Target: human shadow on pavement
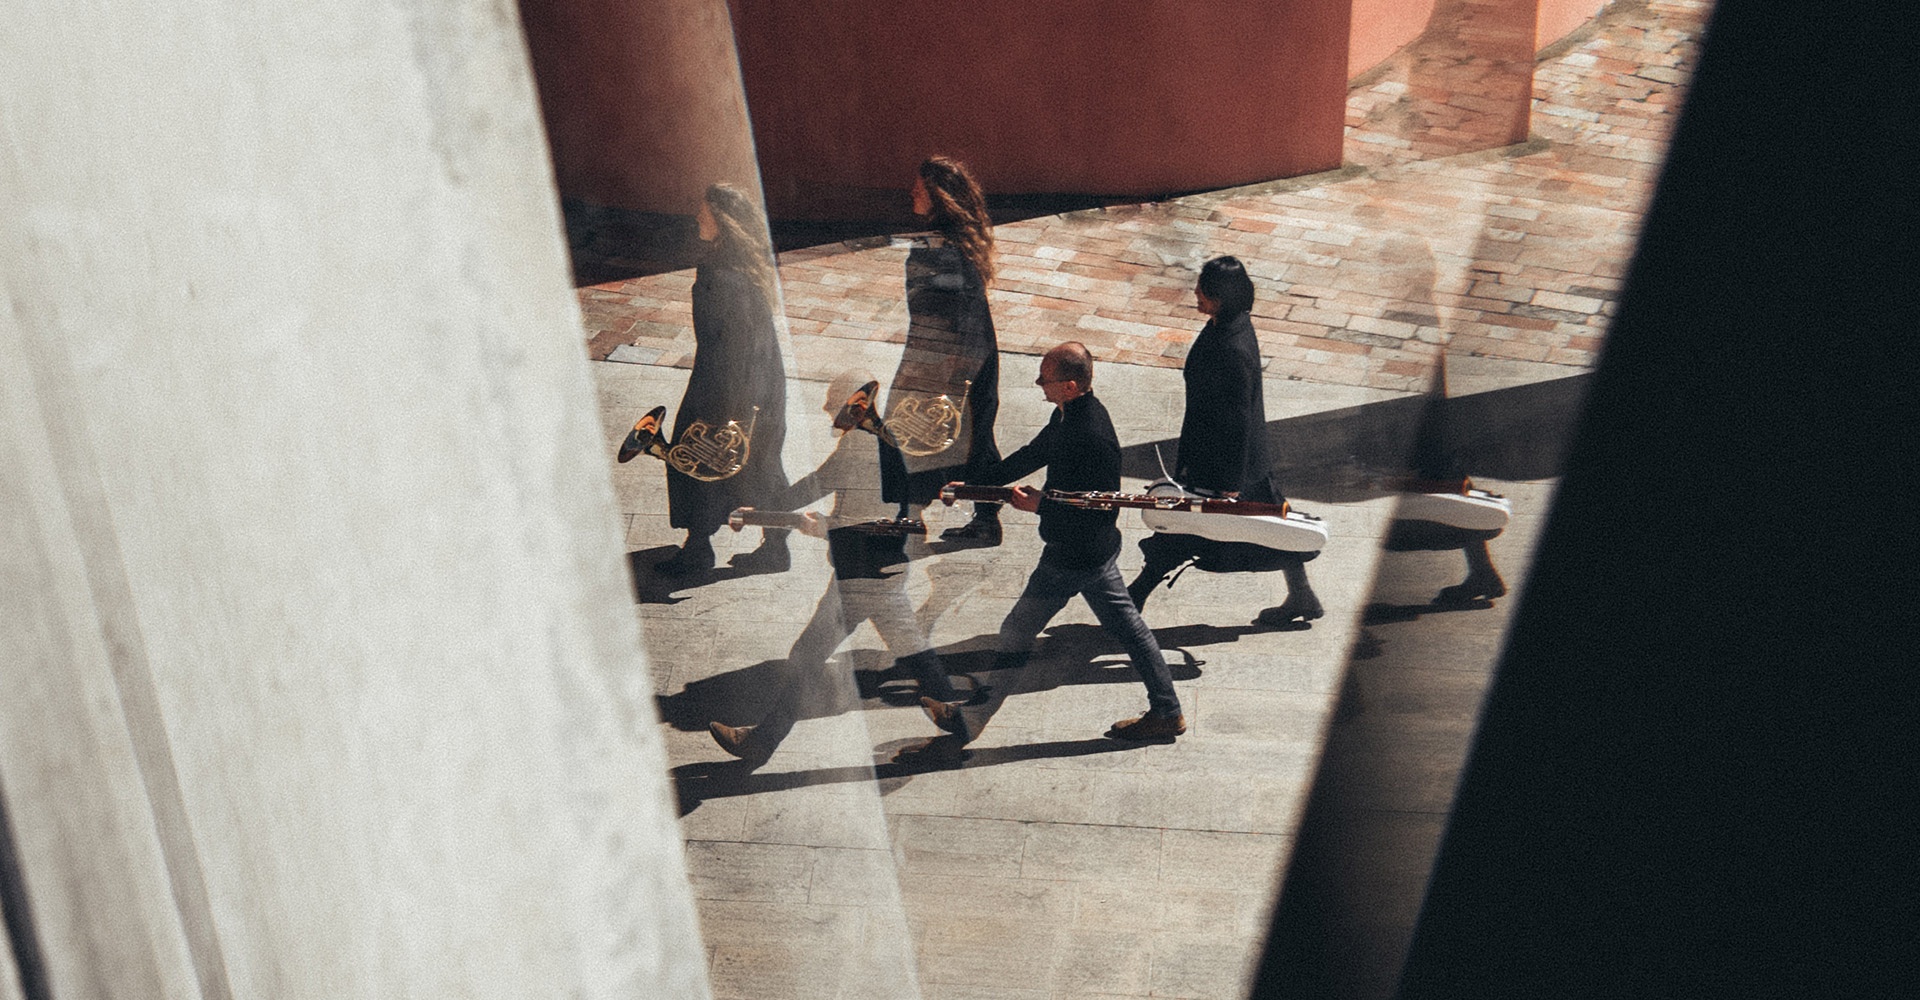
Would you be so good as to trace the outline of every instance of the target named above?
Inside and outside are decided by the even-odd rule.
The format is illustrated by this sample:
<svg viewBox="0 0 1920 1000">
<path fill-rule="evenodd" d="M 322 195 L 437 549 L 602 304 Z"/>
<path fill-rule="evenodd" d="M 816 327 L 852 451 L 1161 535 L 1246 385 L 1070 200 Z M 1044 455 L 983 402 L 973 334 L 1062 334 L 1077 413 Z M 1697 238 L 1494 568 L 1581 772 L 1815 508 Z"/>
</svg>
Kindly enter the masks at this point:
<svg viewBox="0 0 1920 1000">
<path fill-rule="evenodd" d="M 1043 759 L 1055 759 L 1119 752 L 1150 745 L 1104 737 L 1086 739 L 1045 741 L 1020 745 L 968 750 L 954 746 L 951 753 L 926 753 L 907 763 L 889 759 L 898 748 L 927 742 L 914 739 L 895 741 L 875 750 L 876 763 L 782 772 L 758 772 L 747 762 L 735 760 L 696 762 L 673 768 L 670 772 L 675 787 L 680 817 L 686 816 L 706 800 L 797 789 L 816 785 L 879 781 L 883 795 L 903 786 L 914 775 L 964 766 L 970 768 L 1000 765 Z"/>
<path fill-rule="evenodd" d="M 727 580 L 781 573 L 784 569 L 766 568 L 746 568 L 730 565 L 722 565 L 705 571 L 676 576 L 664 575 L 654 570 L 654 565 L 680 550 L 678 545 L 663 545 L 632 551 L 627 555 L 637 604 L 674 605 L 687 598 L 675 595 L 682 591 Z"/>
<path fill-rule="evenodd" d="M 1334 503 L 1361 502 L 1396 493 L 1396 479 L 1406 475 L 1419 428 L 1428 415 L 1428 398 L 1410 396 L 1268 422 L 1267 434 L 1276 477 L 1289 499 Z M 1591 376 L 1585 373 L 1552 380 L 1444 399 L 1446 439 L 1440 446 L 1464 467 L 1491 479 L 1526 481 L 1560 476 L 1573 422 L 1580 412 Z M 1177 438 L 1123 447 L 1123 476 L 1151 479 L 1161 476 L 1161 458 L 1173 469 L 1177 451 Z"/>
<path fill-rule="evenodd" d="M 1414 621 L 1426 615 L 1490 609 L 1494 607 L 1494 601 L 1483 598 L 1453 603 L 1397 604 L 1382 602 L 1372 602 L 1364 608 L 1360 624 L 1364 626 L 1405 623 Z"/>
<path fill-rule="evenodd" d="M 790 772 L 760 772 L 768 758 L 693 762 L 671 770 L 683 816 L 707 799 L 797 788 L 818 784 L 907 777 L 928 771 L 1118 751 L 1150 744 L 1101 737 L 970 750 L 929 726 L 927 737 L 903 740 L 879 749 L 884 761 L 895 748 L 926 748 L 875 766 L 842 766 Z M 984 694 L 975 725 L 983 727 L 1010 694 L 1032 694 L 1072 684 L 1140 683 L 1124 652 L 1096 625 L 1072 623 L 1049 628 L 1044 646 L 1024 664 L 994 667 L 993 635 L 978 635 L 940 650 L 950 673 L 965 673 Z M 663 721 L 682 731 L 704 730 L 718 707 L 734 711 L 769 700 L 785 683 L 785 660 L 771 660 L 690 683 L 678 693 L 657 698 Z M 885 671 L 869 671 L 859 698 L 850 703 L 834 697 L 810 698 L 789 706 L 796 719 L 819 718 L 857 708 L 867 700 L 910 705 L 917 697 L 907 674 L 899 691 L 889 690 Z M 1170 671 L 1176 680 L 1198 679 L 1203 661 L 1186 654 L 1169 660 Z M 1190 626 L 1190 636 L 1231 639 L 1253 630 Z"/>
<path fill-rule="evenodd" d="M 1032 686 L 1022 687 L 1023 694 L 1077 684 L 1140 683 L 1124 652 L 1095 624 L 1066 624 L 1049 628 L 1046 652 L 1026 665 L 994 667 L 993 635 L 985 634 L 943 646 L 936 650 L 949 677 L 968 681 L 973 691 L 1008 684 L 1015 673 L 1031 674 Z M 774 696 L 791 683 L 785 658 L 776 658 L 690 682 L 677 693 L 656 697 L 662 721 L 681 731 L 705 731 L 718 712 L 764 711 Z M 876 701 L 897 707 L 918 704 L 919 692 L 912 673 L 895 665 L 882 669 L 855 668 L 852 672 L 858 694 L 858 703 L 842 706 L 828 698 L 807 699 L 796 706 L 795 719 L 820 718 L 857 708 L 859 702 Z M 1203 661 L 1188 655 L 1168 658 L 1171 675 L 1176 682 L 1198 679 Z M 1183 632 L 1190 636 L 1234 636 L 1263 629 L 1219 629 L 1209 626 L 1185 626 L 1168 633 Z M 1188 637 L 1187 644 L 1205 644 Z"/>
</svg>

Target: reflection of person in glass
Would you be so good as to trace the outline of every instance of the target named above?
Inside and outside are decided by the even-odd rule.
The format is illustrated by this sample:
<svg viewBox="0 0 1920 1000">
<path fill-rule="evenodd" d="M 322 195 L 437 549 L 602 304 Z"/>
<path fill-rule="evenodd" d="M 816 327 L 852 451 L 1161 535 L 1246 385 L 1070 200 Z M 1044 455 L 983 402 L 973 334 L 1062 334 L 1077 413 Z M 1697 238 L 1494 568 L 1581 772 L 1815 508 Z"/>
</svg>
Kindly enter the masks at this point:
<svg viewBox="0 0 1920 1000">
<path fill-rule="evenodd" d="M 1446 380 L 1446 358 L 1442 353 L 1435 370 L 1433 391 L 1428 396 L 1413 452 L 1412 477 L 1401 485 L 1407 496 L 1396 509 L 1384 546 L 1387 551 L 1442 551 L 1458 549 L 1466 560 L 1467 576 L 1461 583 L 1445 587 L 1433 599 L 1433 605 L 1445 607 L 1483 606 L 1507 593 L 1507 588 L 1493 561 L 1487 542 L 1501 534 L 1509 516 L 1505 498 L 1475 490 L 1450 430 Z M 1462 517 L 1468 510 L 1483 518 L 1497 505 L 1499 512 L 1483 524 Z"/>
<path fill-rule="evenodd" d="M 1189 349 L 1184 366 L 1185 409 L 1173 478 L 1191 492 L 1276 504 L 1284 499 L 1275 483 L 1268 454 L 1259 344 L 1250 318 L 1255 289 L 1242 263 L 1232 256 L 1210 259 L 1202 268 L 1195 291 L 1197 309 L 1210 318 Z M 1307 579 L 1303 563 L 1311 556 L 1243 543 L 1223 543 L 1188 534 L 1154 533 L 1140 543 L 1146 561 L 1127 591 L 1141 608 L 1154 588 L 1180 565 L 1193 558 L 1201 569 L 1282 569 L 1289 588 L 1285 603 L 1260 613 L 1261 623 L 1274 624 L 1321 618 L 1324 612 Z"/>
<path fill-rule="evenodd" d="M 697 213 L 700 237 L 707 245 L 692 290 L 692 313 L 696 350 L 688 385 L 674 418 L 673 441 L 680 446 L 695 420 L 716 431 L 732 421 L 750 430 L 748 458 L 738 473 L 709 483 L 669 466 L 666 480 L 671 525 L 689 532 L 683 548 L 654 568 L 669 576 L 706 571 L 716 559 L 710 539 L 735 507 L 760 505 L 788 485 L 781 457 L 785 426 L 785 371 L 775 326 L 776 276 L 765 221 L 753 198 L 731 185 L 717 182 L 707 190 Z M 786 528 L 765 529 L 759 549 L 734 558 L 736 567 L 780 571 L 789 565 Z"/>
<path fill-rule="evenodd" d="M 935 155 L 921 164 L 911 191 L 915 213 L 931 219 L 937 232 L 915 241 L 906 263 L 906 291 L 910 324 L 901 362 L 890 388 L 885 419 L 896 439 L 913 455 L 882 440 L 880 454 L 883 501 L 899 505 L 899 517 L 916 516 L 948 481 L 965 478 L 970 470 L 1000 459 L 992 430 L 997 412 L 998 346 L 986 293 L 994 274 L 993 236 L 983 193 L 962 162 Z M 942 533 L 947 541 L 993 544 L 1001 539 L 997 504 L 976 504 L 970 522 Z M 953 403 L 964 407 L 956 423 L 949 408 Z"/>
<path fill-rule="evenodd" d="M 855 504 L 835 484 L 852 480 L 848 438 L 814 472 L 793 484 L 776 506 L 789 509 L 804 506 L 831 492 L 835 494 L 834 510 L 824 518 L 808 513 L 801 530 L 827 540 L 834 575 L 809 621 L 783 661 L 768 709 L 753 725 L 734 726 L 716 721 L 708 725 L 715 742 L 727 753 L 747 760 L 762 760 L 776 749 L 798 718 L 835 715 L 852 707 L 847 684 L 821 674 L 830 657 L 862 621 L 870 621 L 896 661 L 892 671 L 916 679 L 921 694 L 947 701 L 957 696 L 941 661 L 920 624 L 905 587 L 906 534 L 850 515 Z M 833 413 L 852 389 L 852 381 L 842 378 L 828 389 L 826 411 Z"/>
</svg>

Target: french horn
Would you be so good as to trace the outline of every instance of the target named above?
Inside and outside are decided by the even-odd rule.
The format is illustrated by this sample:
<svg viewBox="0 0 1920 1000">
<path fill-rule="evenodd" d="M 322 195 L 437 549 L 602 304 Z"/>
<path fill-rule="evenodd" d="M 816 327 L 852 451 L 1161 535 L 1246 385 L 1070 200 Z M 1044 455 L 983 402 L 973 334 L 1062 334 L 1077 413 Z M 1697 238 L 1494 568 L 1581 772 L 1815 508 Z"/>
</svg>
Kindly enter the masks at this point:
<svg viewBox="0 0 1920 1000">
<path fill-rule="evenodd" d="M 755 406 L 748 425 L 744 430 L 735 420 L 716 428 L 704 421 L 694 420 L 683 430 L 678 441 L 668 444 L 661 430 L 666 410 L 665 406 L 657 406 L 637 421 L 624 441 L 619 452 L 618 461 L 623 463 L 642 453 L 654 456 L 682 474 L 703 482 L 721 481 L 738 474 L 746 465 L 750 456 L 752 435 L 760 408 Z"/>
<path fill-rule="evenodd" d="M 661 428 L 666 410 L 665 406 L 657 406 L 637 420 L 623 442 L 617 457 L 618 462 L 625 463 L 643 452 L 665 461 L 667 450 Z"/>
<path fill-rule="evenodd" d="M 965 382 L 959 403 L 946 394 L 924 397 L 911 396 L 898 402 L 891 417 L 883 420 L 878 414 L 875 402 L 878 386 L 877 380 L 868 382 L 853 393 L 835 416 L 834 427 L 842 432 L 859 429 L 875 435 L 904 454 L 919 457 L 935 455 L 950 449 L 959 439 L 965 413 L 965 399 L 972 382 Z"/>
<path fill-rule="evenodd" d="M 755 406 L 747 427 L 743 430 L 736 421 L 729 420 L 725 425 L 715 428 L 703 421 L 695 420 L 688 425 L 674 444 L 668 448 L 665 458 L 669 465 L 683 474 L 703 482 L 720 481 L 738 474 L 746 465 L 750 456 L 752 435 L 760 408 Z"/>
</svg>

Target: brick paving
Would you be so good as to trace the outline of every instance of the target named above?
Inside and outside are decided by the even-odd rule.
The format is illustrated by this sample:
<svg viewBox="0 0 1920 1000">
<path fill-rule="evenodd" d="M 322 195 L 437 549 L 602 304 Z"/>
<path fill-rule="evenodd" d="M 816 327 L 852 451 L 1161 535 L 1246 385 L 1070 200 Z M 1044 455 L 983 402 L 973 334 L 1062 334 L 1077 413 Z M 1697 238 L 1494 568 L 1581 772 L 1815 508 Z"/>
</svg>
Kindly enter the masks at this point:
<svg viewBox="0 0 1920 1000">
<path fill-rule="evenodd" d="M 1472 87 L 1504 87 L 1512 74 L 1476 71 L 1471 53 L 1435 60 L 1417 44 L 1362 80 L 1350 94 L 1346 167 L 1339 171 L 1151 203 L 1085 210 L 996 226 L 1001 270 L 991 300 L 1002 351 L 1034 354 L 1066 338 L 1085 341 L 1104 361 L 1177 368 L 1200 324 L 1190 293 L 1199 264 L 1227 252 L 1248 263 L 1258 290 L 1256 321 L 1270 376 L 1391 390 L 1421 389 L 1443 344 L 1457 353 L 1585 368 L 1594 364 L 1695 53 L 1706 0 L 1620 0 L 1534 67 L 1531 139 L 1493 150 L 1445 155 L 1471 132 Z M 780 270 L 798 378 L 830 379 L 861 342 L 899 344 L 906 334 L 902 249 L 867 239 L 782 253 Z M 581 288 L 579 295 L 594 358 L 684 367 L 691 365 L 689 271 L 678 271 Z"/>
</svg>

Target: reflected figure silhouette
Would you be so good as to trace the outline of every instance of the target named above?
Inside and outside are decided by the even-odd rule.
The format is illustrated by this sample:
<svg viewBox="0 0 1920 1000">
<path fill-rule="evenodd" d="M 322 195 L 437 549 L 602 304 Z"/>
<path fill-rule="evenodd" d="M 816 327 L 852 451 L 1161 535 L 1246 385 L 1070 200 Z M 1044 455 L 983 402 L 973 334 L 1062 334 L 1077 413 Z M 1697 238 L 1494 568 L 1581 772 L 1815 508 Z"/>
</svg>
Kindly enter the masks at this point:
<svg viewBox="0 0 1920 1000">
<path fill-rule="evenodd" d="M 1441 354 L 1413 449 L 1413 478 L 1401 484 L 1404 493 L 1383 546 L 1388 551 L 1437 551 L 1459 549 L 1466 560 L 1467 576 L 1462 582 L 1442 589 L 1432 601 L 1436 605 L 1457 607 L 1474 605 L 1506 595 L 1508 589 L 1493 562 L 1487 543 L 1502 533 L 1511 513 L 1505 498 L 1475 489 L 1451 440 L 1446 383 L 1445 353 Z"/>
<path fill-rule="evenodd" d="M 669 577 L 706 572 L 715 564 L 711 535 L 727 522 L 728 513 L 737 506 L 763 504 L 788 485 L 781 454 L 785 436 L 785 373 L 774 316 L 779 293 L 766 224 L 754 198 L 734 186 L 718 182 L 708 188 L 697 212 L 700 237 L 707 246 L 692 289 L 695 356 L 687 387 L 673 419 L 674 452 L 700 456 L 700 447 L 723 451 L 729 423 L 746 431 L 734 445 L 746 444 L 744 461 L 734 473 L 711 481 L 679 467 L 689 462 L 668 460 L 666 482 L 671 526 L 688 531 L 683 547 L 653 568 Z M 739 569 L 760 572 L 784 570 L 789 564 L 786 528 L 768 528 L 757 550 L 734 558 Z"/>
<path fill-rule="evenodd" d="M 835 451 L 816 469 L 776 497 L 777 508 L 799 508 L 831 493 L 835 498 L 833 513 L 799 515 L 800 531 L 827 540 L 833 574 L 811 617 L 768 683 L 769 707 L 751 724 L 732 724 L 714 719 L 708 727 L 715 741 L 726 753 L 750 761 L 763 760 L 779 747 L 798 719 L 840 714 L 855 707 L 849 678 L 827 675 L 828 660 L 862 622 L 871 622 L 895 660 L 893 671 L 916 679 L 922 694 L 947 700 L 958 696 L 917 615 L 905 587 L 908 539 L 917 537 L 902 520 L 862 519 L 842 512 L 861 506 L 845 496 L 844 484 L 870 479 L 870 466 L 860 467 L 852 440 L 843 436 Z M 850 378 L 844 376 L 828 388 L 824 410 L 833 414 L 845 397 Z"/>
</svg>

